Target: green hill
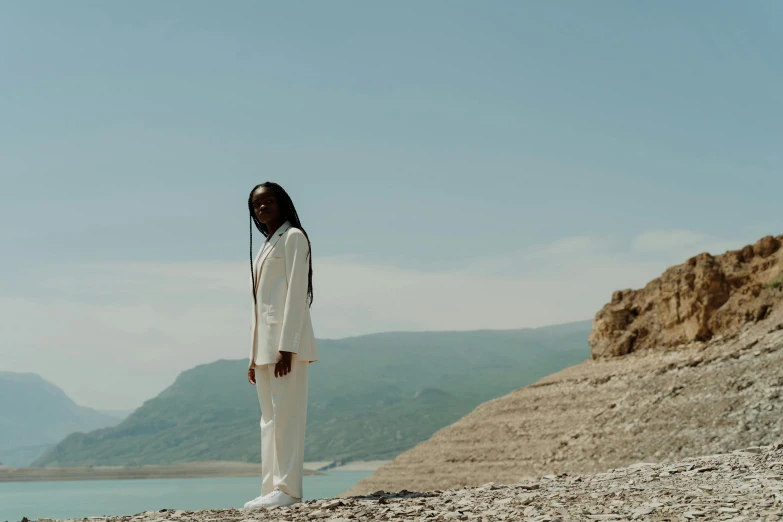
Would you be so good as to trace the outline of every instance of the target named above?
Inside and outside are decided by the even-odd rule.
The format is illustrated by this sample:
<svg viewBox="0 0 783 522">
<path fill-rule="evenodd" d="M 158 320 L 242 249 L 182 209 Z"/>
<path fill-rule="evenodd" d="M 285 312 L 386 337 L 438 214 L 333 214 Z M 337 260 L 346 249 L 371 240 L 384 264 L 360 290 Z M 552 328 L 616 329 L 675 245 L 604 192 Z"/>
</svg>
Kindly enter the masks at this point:
<svg viewBox="0 0 783 522">
<path fill-rule="evenodd" d="M 310 366 L 310 376 L 306 460 L 386 460 L 430 437 L 436 430 L 461 418 L 481 403 L 531 383 L 551 373 L 585 360 L 589 355 L 587 340 L 591 325 L 589 321 L 536 329 L 500 331 L 387 333 L 337 340 L 319 340 L 319 350 L 322 360 Z M 184 371 L 169 388 L 150 400 L 115 427 L 71 435 L 36 461 L 37 466 L 125 465 L 164 464 L 210 460 L 259 461 L 259 408 L 254 388 L 246 382 L 246 361 L 223 360 Z"/>
<path fill-rule="evenodd" d="M 26 466 L 40 456 L 46 449 L 55 444 L 71 433 L 79 431 L 89 431 L 120 423 L 118 419 L 76 404 L 59 388 L 35 374 L 28 373 L 0 372 L 0 460 L 7 465 L 16 466 Z"/>
</svg>

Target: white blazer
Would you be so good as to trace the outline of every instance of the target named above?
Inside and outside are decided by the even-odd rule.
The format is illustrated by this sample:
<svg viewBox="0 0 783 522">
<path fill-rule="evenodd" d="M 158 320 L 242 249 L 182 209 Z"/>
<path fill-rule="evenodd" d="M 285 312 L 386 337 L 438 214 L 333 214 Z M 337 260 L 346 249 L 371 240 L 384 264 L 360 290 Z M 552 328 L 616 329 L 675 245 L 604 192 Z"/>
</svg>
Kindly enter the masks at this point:
<svg viewBox="0 0 783 522">
<path fill-rule="evenodd" d="M 267 241 L 269 245 L 259 251 L 253 267 L 256 279 L 256 302 L 253 309 L 251 335 L 250 366 L 256 365 L 275 364 L 278 351 L 294 352 L 293 360 L 312 362 L 318 360 L 318 356 L 307 298 L 309 261 L 309 243 L 303 232 L 286 221 Z"/>
</svg>

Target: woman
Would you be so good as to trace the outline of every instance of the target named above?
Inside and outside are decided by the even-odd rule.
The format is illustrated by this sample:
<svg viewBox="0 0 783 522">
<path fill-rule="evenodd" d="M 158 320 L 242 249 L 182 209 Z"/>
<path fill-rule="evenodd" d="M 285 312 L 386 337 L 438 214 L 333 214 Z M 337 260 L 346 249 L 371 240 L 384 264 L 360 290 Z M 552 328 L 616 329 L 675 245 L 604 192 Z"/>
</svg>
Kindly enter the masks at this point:
<svg viewBox="0 0 783 522">
<path fill-rule="evenodd" d="M 248 375 L 249 382 L 256 386 L 261 409 L 261 448 L 262 478 L 261 495 L 245 504 L 245 508 L 288 506 L 301 501 L 307 402 L 308 364 L 318 359 L 309 308 L 312 303 L 312 264 L 309 239 L 300 222 L 291 198 L 279 184 L 267 182 L 257 186 L 251 191 L 248 202 L 251 221 L 250 234 L 251 278 L 253 293 L 252 339 Z M 252 246 L 253 224 L 267 238 L 253 263 Z"/>
</svg>

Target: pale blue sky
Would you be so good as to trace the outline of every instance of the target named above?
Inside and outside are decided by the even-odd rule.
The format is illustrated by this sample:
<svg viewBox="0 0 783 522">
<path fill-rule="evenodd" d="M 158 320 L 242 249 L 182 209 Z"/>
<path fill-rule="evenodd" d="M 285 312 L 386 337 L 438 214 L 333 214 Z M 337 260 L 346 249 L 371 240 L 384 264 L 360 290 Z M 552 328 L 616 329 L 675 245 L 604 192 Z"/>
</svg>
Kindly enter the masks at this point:
<svg viewBox="0 0 783 522">
<path fill-rule="evenodd" d="M 782 230 L 781 196 L 783 153 L 783 3 L 776 1 L 603 1 L 377 2 L 137 1 L 129 2 L 0 0 L 0 231 L 2 238 L 0 293 L 7 323 L 0 369 L 39 371 L 78 396 L 91 397 L 89 390 L 57 381 L 53 350 L 67 362 L 92 343 L 98 351 L 113 339 L 134 339 L 127 364 L 148 364 L 136 347 L 172 356 L 159 388 L 182 368 L 181 352 L 194 346 L 172 322 L 153 322 L 188 291 L 190 306 L 221 302 L 216 289 L 191 280 L 171 290 L 140 274 L 171 279 L 222 267 L 232 275 L 218 285 L 235 320 L 216 321 L 209 333 L 232 347 L 202 346 L 197 362 L 244 355 L 247 318 L 247 192 L 256 183 L 275 179 L 289 189 L 312 240 L 316 264 L 316 334 L 331 337 L 391 329 L 521 327 L 591 317 L 615 287 L 641 285 L 666 267 L 706 248 L 718 252 Z M 111 304 L 126 320 L 95 336 L 90 322 Z M 341 277 L 366 272 L 364 283 L 348 292 Z M 487 292 L 481 298 L 453 286 L 478 281 Z M 59 331 L 43 317 L 71 313 Z M 120 397 L 95 405 L 126 407 Z M 406 315 L 413 303 L 426 303 L 427 309 Z M 219 311 L 188 319 L 202 324 Z M 562 297 L 543 306 L 549 292 Z"/>
</svg>

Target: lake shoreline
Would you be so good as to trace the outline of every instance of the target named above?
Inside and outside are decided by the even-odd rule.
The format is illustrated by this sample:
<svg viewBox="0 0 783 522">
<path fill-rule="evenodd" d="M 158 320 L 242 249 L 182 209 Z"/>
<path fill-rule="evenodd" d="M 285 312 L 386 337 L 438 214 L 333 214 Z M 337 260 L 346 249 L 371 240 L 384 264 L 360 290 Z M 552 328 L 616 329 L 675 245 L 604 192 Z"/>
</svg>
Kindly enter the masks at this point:
<svg viewBox="0 0 783 522">
<path fill-rule="evenodd" d="M 252 463 L 214 461 L 212 462 L 201 462 L 172 465 L 119 466 L 70 467 L 66 468 L 20 468 L 0 466 L 0 483 L 8 482 L 80 481 L 93 480 L 115 480 L 185 478 L 229 478 L 256 477 L 261 476 L 261 465 Z M 319 471 L 305 468 L 304 475 L 322 475 Z"/>
<path fill-rule="evenodd" d="M 194 513 L 208 510 L 239 509 L 250 499 L 257 497 L 260 493 L 261 476 L 248 477 L 182 478 L 166 478 L 155 480 L 87 480 L 40 482 L 12 482 L 0 483 L 0 521 L 17 522 L 25 517 L 31 522 L 44 519 L 78 521 L 95 516 L 92 522 L 100 522 L 99 518 L 105 520 L 109 517 L 125 517 L 127 522 L 130 516 L 152 511 L 156 516 L 166 510 Z M 353 487 L 372 472 L 366 471 L 343 471 L 303 476 L 304 502 L 328 498 L 336 498 Z M 139 521 L 156 518 L 140 516 Z"/>
<path fill-rule="evenodd" d="M 67 467 L 59 468 L 37 468 L 0 466 L 0 483 L 11 482 L 85 481 L 94 480 L 126 480 L 198 478 L 237 478 L 261 476 L 261 464 L 224 461 L 210 461 L 167 465 L 120 466 Z M 330 466 L 331 462 L 321 462 L 305 463 L 304 475 L 321 475 L 335 471 L 374 471 L 389 461 L 357 461 L 337 466 Z"/>
</svg>

